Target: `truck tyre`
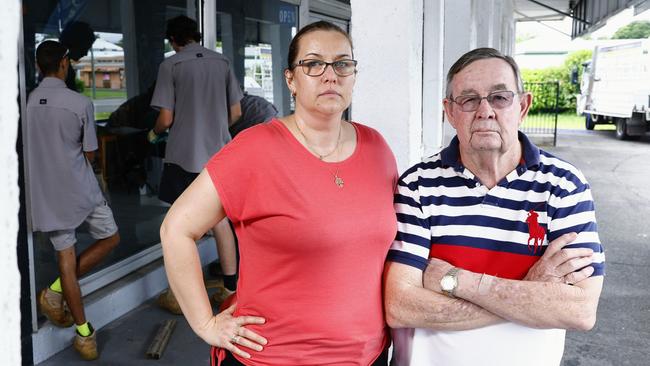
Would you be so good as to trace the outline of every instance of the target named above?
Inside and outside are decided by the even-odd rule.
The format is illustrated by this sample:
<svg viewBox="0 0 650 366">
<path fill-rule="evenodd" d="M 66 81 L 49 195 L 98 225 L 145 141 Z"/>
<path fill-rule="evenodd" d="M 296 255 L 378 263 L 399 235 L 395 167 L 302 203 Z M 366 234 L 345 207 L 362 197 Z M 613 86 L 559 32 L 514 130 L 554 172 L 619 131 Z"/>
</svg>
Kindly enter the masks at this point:
<svg viewBox="0 0 650 366">
<path fill-rule="evenodd" d="M 593 130 L 596 124 L 591 114 L 587 113 L 585 115 L 585 126 L 587 130 Z"/>
<path fill-rule="evenodd" d="M 616 118 L 616 138 L 620 140 L 626 140 L 630 139 L 630 135 L 628 135 L 627 130 L 627 118 Z"/>
</svg>

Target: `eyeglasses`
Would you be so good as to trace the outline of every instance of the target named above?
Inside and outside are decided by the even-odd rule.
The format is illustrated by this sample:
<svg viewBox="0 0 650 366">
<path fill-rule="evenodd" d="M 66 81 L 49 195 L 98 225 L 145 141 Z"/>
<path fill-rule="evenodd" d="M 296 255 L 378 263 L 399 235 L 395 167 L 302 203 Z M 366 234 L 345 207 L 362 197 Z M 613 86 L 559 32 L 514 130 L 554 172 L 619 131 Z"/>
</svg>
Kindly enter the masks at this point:
<svg viewBox="0 0 650 366">
<path fill-rule="evenodd" d="M 512 105 L 515 94 L 519 94 L 512 91 L 496 91 L 498 92 L 493 92 L 484 97 L 477 95 L 462 95 L 455 98 L 450 97 L 451 102 L 458 104 L 460 108 L 463 112 L 472 112 L 478 109 L 483 99 L 486 99 L 490 106 L 495 109 L 503 109 Z"/>
<path fill-rule="evenodd" d="M 304 73 L 309 76 L 316 77 L 323 75 L 328 65 L 331 66 L 336 75 L 341 76 L 349 76 L 356 72 L 357 60 L 346 59 L 329 62 L 317 59 L 306 59 L 304 60 L 299 60 L 297 64 L 292 65 L 292 69 L 298 66 L 301 66 Z"/>
</svg>

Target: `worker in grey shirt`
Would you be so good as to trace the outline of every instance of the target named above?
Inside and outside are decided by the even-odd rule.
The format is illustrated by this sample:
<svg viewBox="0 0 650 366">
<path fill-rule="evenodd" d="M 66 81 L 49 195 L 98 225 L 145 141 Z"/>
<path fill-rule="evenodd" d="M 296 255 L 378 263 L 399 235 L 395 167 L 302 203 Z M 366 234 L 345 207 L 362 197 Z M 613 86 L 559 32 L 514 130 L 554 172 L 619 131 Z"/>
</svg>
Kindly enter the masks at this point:
<svg viewBox="0 0 650 366">
<path fill-rule="evenodd" d="M 106 203 L 92 169 L 90 162 L 98 145 L 95 130 L 93 103 L 87 98 L 66 88 L 65 80 L 69 66 L 66 47 L 55 41 L 45 41 L 39 45 L 36 54 L 38 68 L 45 77 L 37 88 L 29 95 L 26 117 L 26 140 L 29 171 L 32 230 L 46 232 L 57 253 L 60 276 L 50 286 L 39 293 L 38 302 L 41 311 L 54 325 L 67 328 L 76 322 L 76 333 L 74 347 L 84 359 L 96 359 L 98 355 L 95 331 L 86 319 L 78 282 L 78 278 L 97 265 L 119 242 L 118 230 L 111 210 Z M 88 226 L 89 233 L 96 241 L 77 257 L 75 250 L 75 229 L 85 222 Z M 64 306 L 64 298 L 69 311 Z"/>
<path fill-rule="evenodd" d="M 185 16 L 178 16 L 168 21 L 167 25 L 166 36 L 176 53 L 162 62 L 159 69 L 151 106 L 160 110 L 155 126 L 149 134 L 149 141 L 155 143 L 163 132 L 169 129 L 165 155 L 165 161 L 159 191 L 159 199 L 172 204 L 198 175 L 211 157 L 230 141 L 229 126 L 241 116 L 240 100 L 243 96 L 229 60 L 222 55 L 203 47 L 198 43 L 201 37 L 195 21 Z M 227 220 L 226 218 L 213 228 L 221 264 L 224 275 L 224 288 L 219 288 L 213 298 L 218 304 L 235 291 L 237 267 L 235 238 Z M 158 300 L 160 306 L 174 313 L 183 313 L 171 291 L 162 292 Z"/>
<path fill-rule="evenodd" d="M 244 95 L 240 103 L 241 105 L 242 115 L 240 119 L 230 126 L 229 131 L 233 138 L 240 132 L 257 124 L 267 122 L 277 116 L 278 112 L 277 108 L 271 103 L 264 98 L 259 96 L 249 94 L 244 91 Z"/>
</svg>

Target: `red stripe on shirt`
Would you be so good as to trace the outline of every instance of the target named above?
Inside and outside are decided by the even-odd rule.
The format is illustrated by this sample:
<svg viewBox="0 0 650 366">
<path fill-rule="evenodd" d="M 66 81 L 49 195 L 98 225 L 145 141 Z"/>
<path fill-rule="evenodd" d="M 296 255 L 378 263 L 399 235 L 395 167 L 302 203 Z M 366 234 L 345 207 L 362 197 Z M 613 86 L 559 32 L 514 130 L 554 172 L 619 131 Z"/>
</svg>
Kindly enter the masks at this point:
<svg viewBox="0 0 650 366">
<path fill-rule="evenodd" d="M 477 273 L 484 273 L 502 278 L 513 279 L 519 280 L 524 278 L 530 268 L 540 257 L 496 251 L 455 245 L 437 244 L 433 244 L 430 250 L 429 258 L 433 257 L 444 260 L 455 266 Z"/>
</svg>

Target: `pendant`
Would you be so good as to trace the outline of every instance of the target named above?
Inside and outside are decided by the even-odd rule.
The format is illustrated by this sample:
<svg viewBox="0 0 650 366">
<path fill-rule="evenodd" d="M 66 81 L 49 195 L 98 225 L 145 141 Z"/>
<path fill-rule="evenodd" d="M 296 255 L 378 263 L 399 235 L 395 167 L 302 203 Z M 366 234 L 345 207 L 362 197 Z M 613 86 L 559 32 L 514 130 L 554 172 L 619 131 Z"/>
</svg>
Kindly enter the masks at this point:
<svg viewBox="0 0 650 366">
<path fill-rule="evenodd" d="M 344 182 L 342 178 L 337 175 L 335 175 L 335 183 L 339 188 L 343 188 L 344 186 Z"/>
</svg>

